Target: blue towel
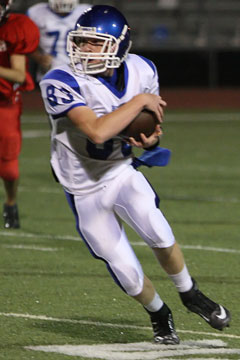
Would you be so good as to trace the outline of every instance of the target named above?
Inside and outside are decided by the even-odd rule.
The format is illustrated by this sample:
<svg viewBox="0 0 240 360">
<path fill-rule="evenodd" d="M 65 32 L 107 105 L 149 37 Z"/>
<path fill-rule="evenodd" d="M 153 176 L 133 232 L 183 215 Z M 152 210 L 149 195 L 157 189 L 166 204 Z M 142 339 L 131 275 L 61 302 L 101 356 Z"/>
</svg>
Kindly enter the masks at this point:
<svg viewBox="0 0 240 360">
<path fill-rule="evenodd" d="M 148 167 L 159 166 L 165 166 L 169 163 L 171 155 L 171 151 L 168 149 L 160 147 L 156 147 L 156 148 L 150 151 L 145 150 L 139 157 L 135 157 L 133 160 L 132 165 L 134 168 L 138 168 L 138 167 L 143 165 Z"/>
</svg>

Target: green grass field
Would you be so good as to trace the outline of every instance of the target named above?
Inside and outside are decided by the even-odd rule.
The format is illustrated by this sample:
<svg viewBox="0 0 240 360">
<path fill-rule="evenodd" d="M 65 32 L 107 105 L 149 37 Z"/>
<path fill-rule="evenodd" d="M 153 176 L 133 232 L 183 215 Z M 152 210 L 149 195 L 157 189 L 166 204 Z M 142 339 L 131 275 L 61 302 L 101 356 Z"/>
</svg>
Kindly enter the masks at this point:
<svg viewBox="0 0 240 360">
<path fill-rule="evenodd" d="M 4 229 L 0 218 L 0 247 L 1 251 L 0 278 L 0 359 L 9 360 L 82 360 L 86 359 L 123 360 L 192 359 L 240 359 L 240 312 L 239 308 L 240 288 L 240 242 L 239 227 L 240 205 L 240 170 L 239 151 L 240 117 L 238 113 L 208 112 L 168 112 L 165 117 L 164 134 L 161 145 L 173 150 L 169 166 L 162 168 L 142 168 L 161 198 L 161 208 L 173 228 L 177 240 L 182 247 L 190 272 L 197 280 L 202 291 L 231 310 L 232 314 L 231 326 L 222 332 L 212 329 L 198 316 L 187 312 L 182 305 L 173 285 L 158 265 L 151 252 L 131 229 L 127 228 L 128 235 L 147 275 L 151 278 L 162 297 L 172 309 L 177 330 L 181 339 L 180 346 L 162 346 L 152 345 L 152 332 L 148 317 L 141 307 L 119 289 L 109 275 L 103 263 L 92 258 L 76 231 L 73 217 L 60 186 L 52 178 L 49 163 L 49 128 L 45 114 L 24 114 L 22 127 L 24 136 L 21 157 L 21 177 L 18 200 L 21 218 L 21 229 L 14 231 Z M 0 198 L 4 202 L 4 193 L 1 185 Z M 41 350 L 33 347 L 55 345 Z"/>
</svg>

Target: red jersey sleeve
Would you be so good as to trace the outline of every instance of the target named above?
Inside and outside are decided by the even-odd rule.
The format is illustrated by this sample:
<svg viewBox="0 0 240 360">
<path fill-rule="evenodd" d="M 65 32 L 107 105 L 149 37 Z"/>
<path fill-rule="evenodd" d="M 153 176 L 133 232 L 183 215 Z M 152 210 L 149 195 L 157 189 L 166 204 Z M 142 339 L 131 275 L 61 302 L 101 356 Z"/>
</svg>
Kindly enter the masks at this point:
<svg viewBox="0 0 240 360">
<path fill-rule="evenodd" d="M 21 14 L 11 14 L 7 22 L 4 27 L 4 31 L 2 34 L 0 30 L 1 39 L 5 41 L 8 45 L 8 51 L 9 55 L 16 54 L 27 54 L 32 52 L 38 47 L 40 35 L 38 28 L 32 20 L 25 15 Z"/>
<path fill-rule="evenodd" d="M 0 66 L 10 67 L 10 56 L 18 54 L 21 55 L 26 55 L 34 51 L 38 47 L 40 36 L 39 29 L 32 20 L 25 15 L 21 14 L 10 14 L 7 20 L 4 24 L 0 26 Z M 26 79 L 24 83 L 20 86 L 2 78 L 0 78 L 0 98 L 7 99 L 14 99 L 16 91 L 26 91 L 34 89 L 34 84 L 31 76 L 28 71 L 28 61 L 26 64 Z"/>
</svg>

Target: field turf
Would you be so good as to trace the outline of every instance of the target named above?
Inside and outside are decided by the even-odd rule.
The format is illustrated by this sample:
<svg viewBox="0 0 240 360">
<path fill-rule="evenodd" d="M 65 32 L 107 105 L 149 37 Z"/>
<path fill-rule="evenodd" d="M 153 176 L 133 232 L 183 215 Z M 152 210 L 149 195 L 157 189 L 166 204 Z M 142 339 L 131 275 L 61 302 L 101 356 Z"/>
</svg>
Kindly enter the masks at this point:
<svg viewBox="0 0 240 360">
<path fill-rule="evenodd" d="M 152 333 L 148 317 L 139 304 L 124 294 L 112 280 L 103 263 L 92 258 L 76 231 L 73 216 L 68 206 L 61 188 L 52 177 L 49 164 L 49 127 L 45 114 L 25 113 L 22 119 L 23 143 L 20 163 L 21 173 L 18 202 L 21 220 L 21 230 L 4 230 L 1 217 L 0 222 L 0 325 L 0 360 L 72 360 L 96 359 L 115 360 L 200 359 L 240 359 L 240 233 L 239 229 L 240 215 L 240 140 L 240 117 L 238 112 L 169 112 L 166 115 L 161 146 L 171 149 L 172 154 L 169 166 L 161 168 L 141 168 L 161 198 L 160 207 L 171 224 L 177 240 L 181 246 L 191 274 L 195 277 L 204 293 L 229 308 L 232 314 L 231 326 L 222 332 L 212 329 L 199 316 L 187 312 L 182 305 L 173 285 L 158 265 L 151 252 L 131 229 L 126 228 L 130 240 L 143 266 L 145 272 L 152 280 L 158 291 L 172 310 L 181 342 L 178 347 L 152 346 Z M 4 202 L 4 193 L 1 185 L 0 198 Z M 33 347 L 55 345 L 56 346 L 38 349 Z"/>
</svg>

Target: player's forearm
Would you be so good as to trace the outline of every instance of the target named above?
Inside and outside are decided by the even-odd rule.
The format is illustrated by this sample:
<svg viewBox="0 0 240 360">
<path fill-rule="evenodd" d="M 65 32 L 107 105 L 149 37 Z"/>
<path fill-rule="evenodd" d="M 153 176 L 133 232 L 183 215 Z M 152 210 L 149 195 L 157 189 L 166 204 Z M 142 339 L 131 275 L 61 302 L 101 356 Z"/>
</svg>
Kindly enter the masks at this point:
<svg viewBox="0 0 240 360">
<path fill-rule="evenodd" d="M 162 100 L 160 96 L 155 95 L 151 94 L 139 94 L 123 105 L 114 111 L 101 117 L 96 119 L 94 126 L 91 127 L 93 131 L 91 135 L 89 133 L 88 136 L 96 143 L 102 143 L 106 141 L 119 134 L 125 127 L 129 125 L 134 118 L 145 108 L 149 108 L 148 109 L 158 113 L 159 121 L 162 121 L 163 112 L 162 107 L 166 105 L 165 101 Z M 161 108 L 161 110 L 158 109 Z"/>
<path fill-rule="evenodd" d="M 100 117 L 97 117 L 95 113 L 89 108 L 87 106 L 74 108 L 69 111 L 68 116 L 76 127 L 87 135 L 91 141 L 97 144 L 101 144 L 122 132 L 123 129 L 130 124 L 133 119 L 145 108 L 158 113 L 159 121 L 160 123 L 163 113 L 162 107 L 166 105 L 165 101 L 162 100 L 160 96 L 152 94 L 139 94 L 114 111 Z"/>
<path fill-rule="evenodd" d="M 74 108 L 69 111 L 68 116 L 73 123 L 76 127 L 87 135 L 91 141 L 97 144 L 100 144 L 106 141 L 120 133 L 137 115 L 145 106 L 144 97 L 143 95 L 136 96 L 116 110 L 100 117 L 97 117 L 95 113 L 89 108 L 85 106 L 83 107 L 78 107 Z"/>
<path fill-rule="evenodd" d="M 14 83 L 18 83 L 20 84 L 24 83 L 26 77 L 26 73 L 20 70 L 15 69 L 7 68 L 0 66 L 0 77 L 4 79 Z"/>
<path fill-rule="evenodd" d="M 101 117 L 97 119 L 95 127 L 97 139 L 96 137 L 95 139 L 96 142 L 102 143 L 115 136 L 121 132 L 139 113 L 145 107 L 145 103 L 143 95 L 138 95 L 131 99 L 131 100 L 112 112 Z"/>
</svg>

